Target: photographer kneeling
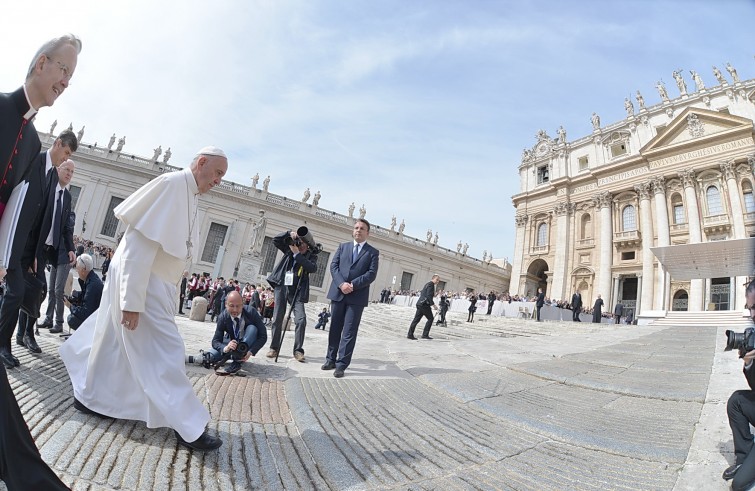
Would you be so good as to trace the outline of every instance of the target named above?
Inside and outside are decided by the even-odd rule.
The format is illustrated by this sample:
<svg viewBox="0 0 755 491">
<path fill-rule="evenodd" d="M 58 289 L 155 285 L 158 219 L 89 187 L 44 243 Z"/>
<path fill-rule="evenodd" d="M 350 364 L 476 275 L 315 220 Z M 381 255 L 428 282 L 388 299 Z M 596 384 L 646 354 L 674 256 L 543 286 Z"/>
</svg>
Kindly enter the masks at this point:
<svg viewBox="0 0 755 491">
<path fill-rule="evenodd" d="M 243 363 L 256 354 L 267 342 L 267 332 L 261 317 L 255 309 L 248 306 L 244 308 L 240 293 L 234 290 L 227 294 L 225 304 L 225 310 L 218 316 L 215 334 L 212 340 L 212 347 L 208 352 L 211 363 L 218 364 L 230 358 L 233 362 L 223 371 L 216 371 L 220 375 L 234 374 L 239 371 Z"/>
<path fill-rule="evenodd" d="M 93 270 L 94 266 L 92 257 L 88 254 L 81 254 L 76 260 L 75 269 L 78 275 L 78 280 L 81 290 L 80 292 L 73 292 L 72 297 L 64 297 L 64 304 L 69 307 L 71 313 L 67 318 L 67 322 L 70 328 L 75 330 L 93 313 L 99 308 L 103 290 L 103 282 Z M 62 328 L 59 326 L 50 330 L 51 333 L 61 332 Z"/>
<path fill-rule="evenodd" d="M 727 412 L 730 426 L 732 430 L 736 462 L 723 472 L 723 480 L 733 479 L 732 487 L 734 491 L 748 489 L 755 481 L 755 452 L 753 448 L 753 436 L 750 429 L 750 424 L 755 425 L 755 370 L 753 363 L 755 352 L 753 345 L 755 334 L 736 334 L 726 331 L 729 338 L 726 349 L 739 348 L 744 362 L 743 371 L 751 390 L 737 390 L 730 397 L 727 404 Z M 746 291 L 746 300 L 752 320 L 755 322 L 755 279 L 748 284 Z"/>
</svg>

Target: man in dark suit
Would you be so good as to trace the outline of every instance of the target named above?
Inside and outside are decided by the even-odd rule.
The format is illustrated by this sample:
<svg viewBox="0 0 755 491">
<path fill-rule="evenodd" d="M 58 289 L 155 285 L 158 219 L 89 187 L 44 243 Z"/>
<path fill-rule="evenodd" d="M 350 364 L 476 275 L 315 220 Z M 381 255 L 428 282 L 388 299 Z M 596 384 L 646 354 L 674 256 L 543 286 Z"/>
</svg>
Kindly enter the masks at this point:
<svg viewBox="0 0 755 491">
<path fill-rule="evenodd" d="M 617 303 L 615 306 L 614 312 L 615 324 L 620 324 L 624 311 L 624 307 L 622 303 Z"/>
<path fill-rule="evenodd" d="M 300 362 L 305 362 L 303 346 L 305 334 L 306 322 L 305 304 L 309 299 L 309 275 L 316 272 L 317 266 L 317 255 L 316 244 L 312 243 L 312 236 L 307 237 L 299 237 L 297 233 L 290 230 L 273 237 L 273 245 L 285 254 L 275 267 L 272 273 L 267 279 L 268 283 L 274 288 L 274 295 L 275 303 L 271 336 L 270 350 L 267 354 L 267 358 L 276 358 L 281 347 L 284 319 L 288 305 L 292 305 L 295 325 L 295 336 L 293 348 L 293 357 Z M 300 226 L 299 231 L 307 229 Z"/>
<path fill-rule="evenodd" d="M 85 253 L 75 259 L 75 267 L 78 278 L 80 289 L 77 296 L 72 297 L 71 301 L 66 300 L 65 305 L 69 307 L 70 313 L 67 319 L 68 324 L 71 329 L 75 330 L 90 316 L 99 309 L 104 285 L 102 281 L 97 274 L 93 271 L 94 265 L 93 259 L 90 255 Z"/>
<path fill-rule="evenodd" d="M 252 294 L 250 302 L 250 306 L 254 309 L 259 313 L 262 305 L 261 296 L 255 284 L 251 284 Z"/>
<path fill-rule="evenodd" d="M 256 354 L 267 343 L 267 334 L 265 325 L 257 310 L 250 305 L 244 307 L 241 295 L 234 290 L 226 295 L 225 310 L 218 316 L 215 333 L 212 340 L 212 347 L 208 352 L 211 356 L 212 363 L 218 363 L 225 354 L 229 355 L 232 362 L 226 369 L 215 372 L 221 375 L 234 374 L 240 370 L 243 363 Z"/>
<path fill-rule="evenodd" d="M 496 299 L 496 294 L 492 291 L 488 293 L 487 300 L 487 315 L 491 315 L 492 313 L 493 306 Z"/>
<path fill-rule="evenodd" d="M 536 300 L 536 318 L 538 322 L 541 322 L 541 308 L 542 308 L 544 304 L 544 300 L 545 296 L 542 288 L 538 288 L 538 292 Z"/>
<path fill-rule="evenodd" d="M 435 288 L 440 280 L 439 274 L 434 274 L 429 282 L 425 284 L 416 305 L 416 312 L 408 330 L 407 338 L 411 340 L 418 340 L 414 335 L 415 328 L 423 316 L 427 319 L 421 338 L 425 339 L 433 339 L 428 335 L 432 326 L 433 315 L 432 310 L 438 308 L 434 303 Z"/>
<path fill-rule="evenodd" d="M 71 195 L 69 189 L 69 185 L 74 173 L 75 166 L 72 160 L 67 160 L 58 167 L 57 173 L 59 181 L 57 185 L 53 186 L 52 200 L 48 201 L 48 208 L 52 207 L 52 225 L 42 247 L 44 260 L 51 266 L 48 287 L 48 303 L 45 320 L 39 327 L 52 328 L 51 333 L 62 333 L 64 317 L 64 294 L 70 269 L 75 264 L 76 258 L 73 240 L 73 231 L 75 223 L 75 215 L 71 209 Z M 26 335 L 33 340 L 31 321 L 27 322 Z M 27 348 L 34 351 L 33 347 L 26 343 Z M 53 328 L 53 316 L 55 321 L 55 327 Z"/>
<path fill-rule="evenodd" d="M 345 370 L 350 364 L 356 342 L 359 325 L 364 307 L 369 303 L 369 286 L 376 278 L 379 262 L 379 251 L 366 242 L 369 235 L 370 225 L 366 219 L 360 218 L 355 221 L 352 234 L 355 241 L 340 244 L 333 257 L 330 268 L 332 279 L 327 298 L 331 300 L 331 311 L 332 317 L 325 363 L 322 367 L 323 371 L 335 369 L 334 376 L 339 379 L 344 376 Z"/>
<path fill-rule="evenodd" d="M 80 40 L 71 34 L 46 42 L 36 54 L 29 69 L 24 86 L 10 94 L 0 94 L 0 154 L 4 160 L 0 160 L 0 217 L 15 186 L 22 181 L 28 180 L 29 187 L 15 234 L 10 260 L 2 266 L 6 269 L 6 289 L 0 307 L 0 403 L 3 417 L 0 421 L 0 477 L 10 490 L 25 489 L 68 490 L 41 458 L 21 413 L 7 378 L 6 368 L 17 366 L 18 360 L 11 355 L 11 338 L 18 316 L 18 310 L 24 290 L 23 268 L 34 267 L 36 238 L 39 234 L 38 226 L 33 238 L 31 232 L 37 222 L 34 218 L 43 207 L 45 183 L 44 166 L 37 165 L 41 146 L 36 130 L 31 121 L 39 108 L 52 105 L 67 87 L 76 65 L 81 46 Z M 27 238 L 32 246 L 27 250 Z"/>
<path fill-rule="evenodd" d="M 179 308 L 178 310 L 179 314 L 184 315 L 183 308 L 185 303 L 187 283 L 188 281 L 188 271 L 184 271 L 183 274 L 180 286 L 179 297 Z"/>
<path fill-rule="evenodd" d="M 571 301 L 572 310 L 573 314 L 573 322 L 581 322 L 579 315 L 582 309 L 582 300 L 581 293 L 578 291 L 573 294 Z"/>
</svg>

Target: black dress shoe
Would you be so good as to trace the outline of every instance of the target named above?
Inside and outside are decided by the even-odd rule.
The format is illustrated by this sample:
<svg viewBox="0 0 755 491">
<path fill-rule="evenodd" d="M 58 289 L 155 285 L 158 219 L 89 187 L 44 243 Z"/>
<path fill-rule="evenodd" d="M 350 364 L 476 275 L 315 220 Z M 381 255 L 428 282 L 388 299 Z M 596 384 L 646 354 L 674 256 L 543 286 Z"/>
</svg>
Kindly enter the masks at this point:
<svg viewBox="0 0 755 491">
<path fill-rule="evenodd" d="M 43 322 L 37 325 L 38 328 L 42 328 L 49 329 L 53 327 L 53 326 L 52 322 Z"/>
<path fill-rule="evenodd" d="M 321 367 L 322 370 L 332 370 L 336 368 L 335 364 L 329 361 L 324 364 Z"/>
<path fill-rule="evenodd" d="M 416 337 L 412 335 L 408 335 L 407 338 L 408 339 L 412 340 L 416 340 L 419 338 L 416 338 Z"/>
<path fill-rule="evenodd" d="M 6 368 L 11 369 L 9 368 L 14 368 L 17 366 L 12 356 L 9 352 L 1 351 L 0 352 L 0 359 L 5 367 Z"/>
<path fill-rule="evenodd" d="M 218 448 L 222 445 L 222 440 L 217 437 L 209 435 L 206 430 L 196 441 L 188 442 L 183 439 L 178 432 L 174 430 L 178 443 L 181 445 L 195 450 L 202 451 L 214 450 Z"/>
<path fill-rule="evenodd" d="M 115 419 L 92 410 L 87 407 L 77 399 L 74 396 L 74 408 L 83 413 L 93 415 L 105 419 Z"/>
<path fill-rule="evenodd" d="M 735 475 L 741 466 L 741 464 L 734 464 L 726 469 L 723 473 L 722 478 L 727 481 L 732 479 L 736 476 Z"/>
<path fill-rule="evenodd" d="M 17 335 L 16 340 L 16 344 L 19 346 L 26 347 L 23 337 L 18 337 Z"/>
<path fill-rule="evenodd" d="M 42 353 L 41 349 L 36 342 L 34 338 L 27 335 L 23 337 L 23 341 L 28 350 L 33 353 Z"/>
<path fill-rule="evenodd" d="M 423 336 L 425 335 L 421 336 L 422 339 L 427 339 L 429 340 L 434 339 L 428 335 L 429 336 Z"/>
<path fill-rule="evenodd" d="M 345 369 L 340 368 L 336 368 L 334 372 L 334 377 L 336 378 L 340 378 L 344 377 L 345 371 Z"/>
<path fill-rule="evenodd" d="M 51 327 L 50 332 L 51 334 L 60 333 L 64 330 L 63 329 L 62 326 L 56 326 L 52 328 Z"/>
</svg>

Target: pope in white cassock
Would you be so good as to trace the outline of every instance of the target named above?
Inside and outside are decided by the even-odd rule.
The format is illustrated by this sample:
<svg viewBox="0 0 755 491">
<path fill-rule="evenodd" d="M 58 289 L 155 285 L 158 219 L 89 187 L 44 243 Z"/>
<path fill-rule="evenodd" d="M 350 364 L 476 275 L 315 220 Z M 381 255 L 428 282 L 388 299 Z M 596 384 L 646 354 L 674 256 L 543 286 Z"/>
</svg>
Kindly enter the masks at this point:
<svg viewBox="0 0 755 491">
<path fill-rule="evenodd" d="M 144 421 L 150 428 L 169 427 L 175 430 L 179 443 L 197 450 L 217 449 L 222 443 L 220 439 L 207 433 L 206 426 L 210 419 L 209 412 L 196 396 L 186 374 L 184 361 L 185 347 L 174 320 L 176 288 L 197 241 L 196 220 L 199 196 L 220 183 L 227 169 L 227 158 L 220 148 L 206 147 L 198 152 L 188 169 L 161 175 L 135 192 L 114 210 L 115 216 L 127 226 L 126 231 L 112 258 L 99 309 L 60 347 L 60 354 L 66 366 L 73 386 L 75 407 L 80 411 L 106 417 Z"/>
</svg>

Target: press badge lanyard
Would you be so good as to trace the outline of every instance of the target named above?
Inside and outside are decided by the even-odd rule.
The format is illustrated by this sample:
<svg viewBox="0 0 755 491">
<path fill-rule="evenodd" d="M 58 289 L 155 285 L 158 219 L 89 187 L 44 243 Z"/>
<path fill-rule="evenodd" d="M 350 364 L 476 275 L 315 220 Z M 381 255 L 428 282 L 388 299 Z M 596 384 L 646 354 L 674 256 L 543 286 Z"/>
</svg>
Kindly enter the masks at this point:
<svg viewBox="0 0 755 491">
<path fill-rule="evenodd" d="M 293 286 L 294 282 L 294 277 L 293 268 L 295 267 L 295 263 L 291 265 L 291 269 L 286 272 L 285 276 L 284 285 L 287 286 Z M 301 270 L 302 268 L 300 267 L 299 275 L 301 275 Z M 294 259 L 293 255 L 292 257 L 292 261 Z"/>
</svg>

